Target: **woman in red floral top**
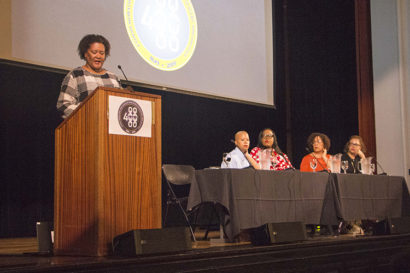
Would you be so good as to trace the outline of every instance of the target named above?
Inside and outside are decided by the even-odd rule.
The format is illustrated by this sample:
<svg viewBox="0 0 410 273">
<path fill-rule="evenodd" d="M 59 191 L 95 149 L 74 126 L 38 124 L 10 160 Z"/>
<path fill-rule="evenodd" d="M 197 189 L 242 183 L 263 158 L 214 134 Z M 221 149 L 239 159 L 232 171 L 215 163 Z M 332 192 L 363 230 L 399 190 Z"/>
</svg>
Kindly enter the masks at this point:
<svg viewBox="0 0 410 273">
<path fill-rule="evenodd" d="M 273 130 L 269 128 L 266 128 L 259 133 L 258 142 L 258 146 L 251 150 L 250 154 L 255 161 L 260 164 L 262 169 L 279 170 L 293 169 L 294 168 L 288 158 L 287 155 L 282 152 L 278 145 L 276 136 Z M 265 152 L 269 152 L 267 164 L 262 160 Z"/>
</svg>

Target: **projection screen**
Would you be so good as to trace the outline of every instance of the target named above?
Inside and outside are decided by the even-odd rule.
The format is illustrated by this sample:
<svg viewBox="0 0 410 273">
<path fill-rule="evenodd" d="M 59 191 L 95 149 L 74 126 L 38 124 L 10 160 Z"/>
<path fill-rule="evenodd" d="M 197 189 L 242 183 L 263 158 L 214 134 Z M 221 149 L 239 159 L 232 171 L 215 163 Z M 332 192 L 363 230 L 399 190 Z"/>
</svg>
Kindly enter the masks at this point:
<svg viewBox="0 0 410 273">
<path fill-rule="evenodd" d="M 185 18 L 195 19 L 197 30 L 195 44 L 190 56 L 180 68 L 170 71 L 161 70 L 148 63 L 136 49 L 127 26 L 126 8 L 137 4 L 139 0 L 35 0 L 12 1 L 12 58 L 25 61 L 69 70 L 83 64 L 76 51 L 78 43 L 83 36 L 90 33 L 102 34 L 111 42 L 111 53 L 104 65 L 105 68 L 124 78 L 117 66 L 121 65 L 128 79 L 142 85 L 147 85 L 164 90 L 177 91 L 255 104 L 270 107 L 274 106 L 274 77 L 272 10 L 272 0 L 149 0 L 141 16 L 135 11 L 133 20 L 144 23 L 157 20 L 174 32 L 182 32 Z M 161 13 L 157 13 L 157 17 L 143 17 L 162 5 L 168 7 L 172 11 L 180 11 L 190 3 L 192 6 L 195 18 L 191 15 L 176 18 L 177 27 L 163 17 Z M 177 41 L 178 43 L 170 44 L 171 49 L 177 49 L 183 42 Z M 157 39 L 158 45 L 166 45 L 162 41 Z M 148 37 L 151 32 L 146 30 L 144 37 Z"/>
</svg>

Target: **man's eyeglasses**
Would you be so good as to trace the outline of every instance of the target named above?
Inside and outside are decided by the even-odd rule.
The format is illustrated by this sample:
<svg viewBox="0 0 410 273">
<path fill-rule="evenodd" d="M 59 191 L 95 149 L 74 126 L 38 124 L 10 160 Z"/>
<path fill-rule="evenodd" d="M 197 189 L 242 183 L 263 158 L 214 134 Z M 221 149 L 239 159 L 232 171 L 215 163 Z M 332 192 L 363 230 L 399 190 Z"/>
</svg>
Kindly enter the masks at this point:
<svg viewBox="0 0 410 273">
<path fill-rule="evenodd" d="M 263 138 L 273 138 L 273 135 L 271 134 L 267 134 L 263 135 Z"/>
</svg>

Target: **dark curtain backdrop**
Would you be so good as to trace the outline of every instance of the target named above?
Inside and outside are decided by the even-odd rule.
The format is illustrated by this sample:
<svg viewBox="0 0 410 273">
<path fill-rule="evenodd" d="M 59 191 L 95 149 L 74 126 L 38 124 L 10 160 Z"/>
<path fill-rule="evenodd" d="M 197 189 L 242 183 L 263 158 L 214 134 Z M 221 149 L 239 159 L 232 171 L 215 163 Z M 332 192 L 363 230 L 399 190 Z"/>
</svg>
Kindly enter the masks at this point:
<svg viewBox="0 0 410 273">
<path fill-rule="evenodd" d="M 219 165 L 223 153 L 231 150 L 234 146 L 230 141 L 237 130 L 247 130 L 250 134 L 252 146 L 256 145 L 258 132 L 263 128 L 270 127 L 276 131 L 280 146 L 284 152 L 289 144 L 293 151 L 290 155 L 295 166 L 299 166 L 304 150 L 306 138 L 311 131 L 320 131 L 328 134 L 332 141 L 331 153 L 340 152 L 349 135 L 357 132 L 357 113 L 354 18 L 354 0 L 309 0 L 279 0 L 274 2 L 276 110 L 269 108 L 135 87 L 139 91 L 162 95 L 162 163 L 189 164 L 197 168 Z M 18 237 L 35 235 L 35 221 L 53 221 L 54 167 L 54 130 L 61 121 L 55 107 L 60 87 L 65 71 L 1 61 L 0 67 L 0 237 Z M 291 143 L 286 143 L 287 136 L 291 136 Z M 286 112 L 286 105 L 290 105 L 290 110 Z M 286 124 L 287 117 L 291 124 Z M 290 100 L 286 101 L 287 93 Z"/>
<path fill-rule="evenodd" d="M 287 21 L 289 80 L 289 89 L 291 100 L 291 114 L 293 159 L 296 164 L 300 164 L 301 159 L 306 153 L 306 139 L 311 132 L 321 132 L 327 134 L 331 140 L 331 147 L 328 153 L 335 154 L 341 152 L 350 135 L 358 134 L 358 118 L 356 64 L 354 0 L 334 0 L 330 1 L 322 0 L 307 1 L 303 0 L 283 0 L 287 4 L 283 10 Z"/>
</svg>

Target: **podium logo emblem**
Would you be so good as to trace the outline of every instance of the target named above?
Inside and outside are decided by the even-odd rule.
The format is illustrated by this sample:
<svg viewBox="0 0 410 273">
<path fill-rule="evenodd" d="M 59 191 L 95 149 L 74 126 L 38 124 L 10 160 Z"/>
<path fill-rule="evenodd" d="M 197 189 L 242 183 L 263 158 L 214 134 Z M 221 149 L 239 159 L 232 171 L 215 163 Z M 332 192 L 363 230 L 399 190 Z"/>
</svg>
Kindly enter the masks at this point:
<svg viewBox="0 0 410 273">
<path fill-rule="evenodd" d="M 144 115 L 142 110 L 140 106 L 135 101 L 127 100 L 121 104 L 118 110 L 118 121 L 120 126 L 126 133 L 130 134 L 134 134 L 138 132 L 141 128 L 144 122 Z"/>
</svg>

